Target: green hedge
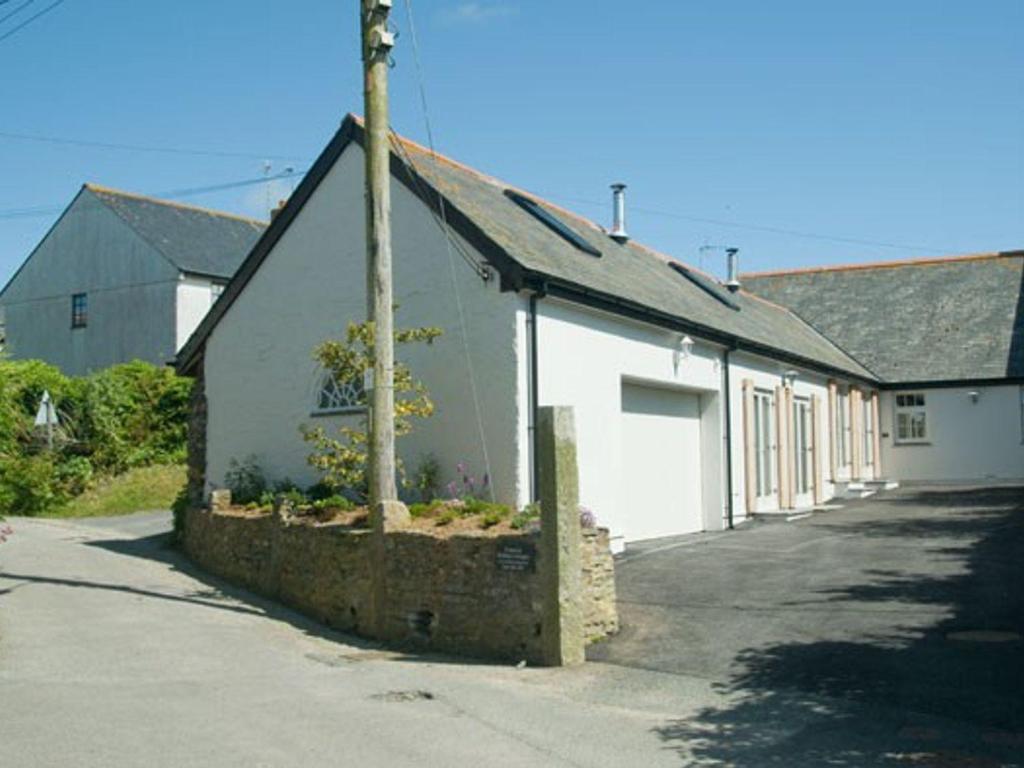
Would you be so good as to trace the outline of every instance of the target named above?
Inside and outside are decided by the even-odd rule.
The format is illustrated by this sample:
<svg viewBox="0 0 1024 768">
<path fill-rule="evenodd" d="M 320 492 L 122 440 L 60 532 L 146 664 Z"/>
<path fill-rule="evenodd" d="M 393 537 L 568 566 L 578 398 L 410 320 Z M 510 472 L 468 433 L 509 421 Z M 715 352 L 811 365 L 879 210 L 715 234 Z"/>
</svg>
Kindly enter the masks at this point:
<svg viewBox="0 0 1024 768">
<path fill-rule="evenodd" d="M 32 515 L 49 511 L 88 489 L 96 478 L 115 475 L 133 467 L 182 462 L 185 458 L 188 408 L 191 380 L 176 376 L 172 370 L 137 361 L 116 366 L 85 377 L 67 377 L 54 367 L 40 361 L 0 361 L 0 513 Z M 32 424 L 44 390 L 52 396 L 61 422 L 52 453 L 46 448 L 45 434 Z"/>
</svg>

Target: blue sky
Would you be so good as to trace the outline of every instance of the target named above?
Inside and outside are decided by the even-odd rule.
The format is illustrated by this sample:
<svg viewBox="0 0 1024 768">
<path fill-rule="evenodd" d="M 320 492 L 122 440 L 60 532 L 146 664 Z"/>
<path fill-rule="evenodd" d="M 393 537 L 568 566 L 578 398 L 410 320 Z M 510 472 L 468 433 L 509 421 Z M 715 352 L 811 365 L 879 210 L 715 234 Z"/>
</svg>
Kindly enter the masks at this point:
<svg viewBox="0 0 1024 768">
<path fill-rule="evenodd" d="M 860 2 L 741 2 L 537 0 L 412 0 L 438 150 L 607 224 L 610 214 L 609 182 L 629 183 L 629 228 L 633 237 L 684 260 L 718 269 L 724 257 L 702 245 L 737 245 L 743 269 L 752 270 L 1024 247 L 1024 23 L 1021 0 Z M 14 216 L 21 208 L 62 208 L 85 180 L 151 194 L 261 177 L 264 157 L 273 156 L 271 172 L 308 167 L 348 111 L 362 112 L 356 0 L 307 0 L 301 3 L 231 0 L 142 3 L 125 0 L 67 0 L 0 43 L 0 132 L 97 142 L 243 153 L 245 157 L 118 151 L 0 137 L 0 283 L 4 282 L 53 222 L 56 215 Z M 396 130 L 421 142 L 426 138 L 403 0 L 395 0 L 394 20 L 400 33 L 392 73 L 392 118 Z M 260 216 L 268 190 L 255 186 L 186 198 L 191 203 Z M 0 37 L 54 1 L 36 0 L 0 24 Z M 1 19 L 28 0 L 0 2 Z M 291 183 L 277 182 L 272 197 L 287 191 Z"/>
</svg>

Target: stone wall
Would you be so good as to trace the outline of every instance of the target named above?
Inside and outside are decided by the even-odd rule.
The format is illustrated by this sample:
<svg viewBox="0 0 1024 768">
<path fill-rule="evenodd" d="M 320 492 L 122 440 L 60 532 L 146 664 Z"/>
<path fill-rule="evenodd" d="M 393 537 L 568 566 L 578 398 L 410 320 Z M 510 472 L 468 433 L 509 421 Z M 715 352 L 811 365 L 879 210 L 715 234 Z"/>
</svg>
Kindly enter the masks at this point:
<svg viewBox="0 0 1024 768">
<path fill-rule="evenodd" d="M 614 565 L 614 561 L 610 548 L 608 528 L 583 528 L 582 535 L 581 559 L 583 582 L 582 582 L 585 637 L 589 642 L 617 632 L 619 628 Z"/>
<path fill-rule="evenodd" d="M 516 661 L 541 662 L 545 626 L 540 575 L 544 566 L 537 532 L 494 536 L 482 533 L 439 537 L 417 531 L 398 531 L 382 534 L 273 515 L 198 509 L 187 513 L 184 538 L 185 551 L 201 566 L 227 580 L 287 604 L 332 627 L 424 648 Z M 606 531 L 584 531 L 582 546 L 582 596 L 587 638 L 596 639 L 618 629 L 613 568 Z M 376 535 L 384 535 L 384 567 L 376 576 L 384 578 L 383 630 L 375 630 L 370 619 L 374 589 L 373 561 Z M 518 563 L 509 553 L 525 553 Z"/>
</svg>

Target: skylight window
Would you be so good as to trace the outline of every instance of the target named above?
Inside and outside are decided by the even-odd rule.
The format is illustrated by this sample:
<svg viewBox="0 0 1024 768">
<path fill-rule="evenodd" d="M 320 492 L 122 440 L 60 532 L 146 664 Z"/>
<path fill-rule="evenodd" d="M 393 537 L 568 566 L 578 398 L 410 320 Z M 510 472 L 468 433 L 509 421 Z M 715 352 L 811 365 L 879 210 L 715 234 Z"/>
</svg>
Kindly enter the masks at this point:
<svg viewBox="0 0 1024 768">
<path fill-rule="evenodd" d="M 692 271 L 682 263 L 670 261 L 669 267 L 687 279 L 699 288 L 726 306 L 736 311 L 740 311 L 740 306 L 734 301 L 729 293 L 723 286 L 699 273 Z"/>
<path fill-rule="evenodd" d="M 505 190 L 505 195 L 557 234 L 580 250 L 597 257 L 601 257 L 601 252 L 546 209 L 535 201 L 511 190 Z"/>
</svg>

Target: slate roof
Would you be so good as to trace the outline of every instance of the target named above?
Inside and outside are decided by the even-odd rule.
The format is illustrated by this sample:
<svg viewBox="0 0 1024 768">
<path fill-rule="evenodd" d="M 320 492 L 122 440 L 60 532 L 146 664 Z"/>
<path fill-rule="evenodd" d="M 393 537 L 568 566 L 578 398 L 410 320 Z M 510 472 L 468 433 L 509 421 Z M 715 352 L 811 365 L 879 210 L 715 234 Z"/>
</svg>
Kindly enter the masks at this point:
<svg viewBox="0 0 1024 768">
<path fill-rule="evenodd" d="M 112 210 L 146 241 L 183 272 L 213 277 L 231 278 L 266 228 L 266 223 L 234 215 L 119 191 L 87 183 L 84 187 Z"/>
<path fill-rule="evenodd" d="M 622 245 L 609 237 L 605 229 L 590 221 L 443 156 L 435 156 L 414 142 L 394 137 L 391 171 L 436 211 L 440 193 L 449 222 L 499 270 L 505 287 L 541 289 L 668 326 L 677 325 L 690 333 L 755 351 L 872 381 L 873 374 L 789 310 L 744 291 L 729 295 L 740 307 L 740 312 L 729 308 L 669 267 L 671 259 L 633 241 Z M 362 140 L 362 120 L 351 114 L 267 232 L 218 303 L 179 354 L 179 368 L 188 371 L 203 342 L 289 224 L 349 142 Z M 601 252 L 599 257 L 584 252 L 534 217 L 505 193 L 510 189 L 537 202 Z"/>
<path fill-rule="evenodd" d="M 933 383 L 943 381 L 1024 378 L 1024 250 L 967 256 L 746 275 L 741 279 L 746 288 L 771 300 L 786 305 L 889 383 Z"/>
</svg>

